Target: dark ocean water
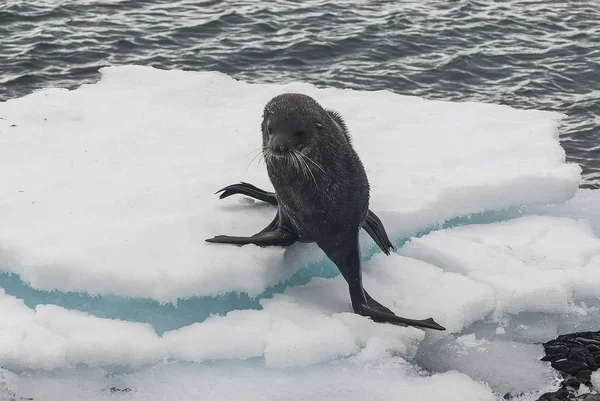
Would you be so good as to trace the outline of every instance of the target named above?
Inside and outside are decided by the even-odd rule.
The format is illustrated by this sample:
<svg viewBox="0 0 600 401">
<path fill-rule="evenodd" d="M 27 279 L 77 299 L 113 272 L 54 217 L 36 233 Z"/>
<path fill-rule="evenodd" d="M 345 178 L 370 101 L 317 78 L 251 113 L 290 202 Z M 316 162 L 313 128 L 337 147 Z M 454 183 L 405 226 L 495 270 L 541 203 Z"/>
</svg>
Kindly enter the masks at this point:
<svg viewBox="0 0 600 401">
<path fill-rule="evenodd" d="M 402 94 L 457 101 L 479 101 L 563 112 L 569 115 L 562 128 L 562 141 L 570 161 L 578 162 L 584 169 L 583 187 L 600 188 L 600 2 L 596 0 L 563 1 L 337 1 L 270 1 L 50 0 L 0 0 L 0 101 L 24 95 L 43 87 L 74 87 L 99 80 L 99 67 L 133 63 L 168 69 L 215 70 L 252 82 L 286 82 L 298 79 L 319 85 L 371 90 L 386 89 Z"/>
</svg>

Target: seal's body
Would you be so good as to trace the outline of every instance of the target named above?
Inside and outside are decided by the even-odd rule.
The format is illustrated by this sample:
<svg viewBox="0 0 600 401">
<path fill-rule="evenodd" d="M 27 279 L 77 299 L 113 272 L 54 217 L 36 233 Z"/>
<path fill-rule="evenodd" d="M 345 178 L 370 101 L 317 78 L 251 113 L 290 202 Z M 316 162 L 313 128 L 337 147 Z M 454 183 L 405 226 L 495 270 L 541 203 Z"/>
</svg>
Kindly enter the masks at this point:
<svg viewBox="0 0 600 401">
<path fill-rule="evenodd" d="M 314 100 L 306 95 L 294 94 L 285 94 L 276 97 L 267 104 L 263 118 L 263 150 L 271 153 L 267 167 L 268 174 L 282 209 L 296 230 L 300 241 L 315 242 L 320 246 L 329 242 L 334 238 L 357 235 L 367 215 L 369 200 L 369 186 L 366 174 L 361 161 L 351 145 L 342 121 L 338 122 Z M 292 161 L 297 159 L 304 170 L 300 167 Z M 294 157 L 295 152 L 301 152 L 301 156 Z"/>
<path fill-rule="evenodd" d="M 360 227 L 364 228 L 387 255 L 392 246 L 380 220 L 369 209 L 369 183 L 363 166 L 352 145 L 345 123 L 338 113 L 323 108 L 312 98 L 303 94 L 287 93 L 275 97 L 265 106 L 262 124 L 263 152 L 269 177 L 275 190 L 274 194 L 263 191 L 249 184 L 234 184 L 223 189 L 221 198 L 237 193 L 241 193 L 278 205 L 278 212 L 273 221 L 265 229 L 251 237 L 218 236 L 206 241 L 244 245 L 251 243 L 263 246 L 274 245 L 287 246 L 297 241 L 306 242 L 315 242 L 336 265 L 348 283 L 353 308 L 356 313 L 370 317 L 375 321 L 445 330 L 431 319 L 413 320 L 399 317 L 370 297 L 363 287 L 359 238 Z"/>
</svg>

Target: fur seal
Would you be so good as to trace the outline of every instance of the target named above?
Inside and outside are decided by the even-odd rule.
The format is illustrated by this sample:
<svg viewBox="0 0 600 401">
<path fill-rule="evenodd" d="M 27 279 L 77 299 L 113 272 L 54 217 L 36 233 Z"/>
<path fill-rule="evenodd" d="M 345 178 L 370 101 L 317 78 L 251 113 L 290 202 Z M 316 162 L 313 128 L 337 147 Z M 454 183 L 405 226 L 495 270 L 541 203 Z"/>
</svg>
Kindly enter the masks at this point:
<svg viewBox="0 0 600 401">
<path fill-rule="evenodd" d="M 368 317 L 377 322 L 442 330 L 446 330 L 431 318 L 420 320 L 409 319 L 397 316 L 370 296 L 363 287 L 359 233 L 361 226 L 387 255 L 393 247 L 380 220 L 369 208 L 370 186 L 363 166 L 352 145 L 348 130 L 342 116 L 333 110 L 325 109 L 311 97 L 297 93 L 285 93 L 272 98 L 264 108 L 262 124 L 262 151 L 270 180 L 276 193 L 264 191 L 247 183 L 233 184 L 220 190 L 222 198 L 235 194 L 244 194 L 278 206 L 277 214 L 271 223 L 258 233 L 250 237 L 220 235 L 206 240 L 208 242 L 242 245 L 251 244 L 262 246 L 288 246 L 296 242 L 315 242 L 331 261 L 336 265 L 348 284 L 352 306 L 355 313 Z"/>
</svg>

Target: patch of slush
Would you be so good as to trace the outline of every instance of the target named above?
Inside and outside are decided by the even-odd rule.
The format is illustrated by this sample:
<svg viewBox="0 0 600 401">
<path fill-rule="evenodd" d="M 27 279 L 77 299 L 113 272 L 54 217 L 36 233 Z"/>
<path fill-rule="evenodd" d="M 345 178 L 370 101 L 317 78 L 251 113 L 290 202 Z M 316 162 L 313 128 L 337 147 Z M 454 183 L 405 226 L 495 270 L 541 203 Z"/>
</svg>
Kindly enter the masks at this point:
<svg viewBox="0 0 600 401">
<path fill-rule="evenodd" d="M 432 344 L 419 357 L 418 361 L 421 366 L 432 367 L 439 371 L 459 371 L 488 384 L 491 388 L 504 393 L 518 394 L 522 392 L 536 392 L 542 389 L 555 378 L 555 373 L 547 363 L 540 362 L 539 359 L 545 355 L 542 347 L 535 344 L 526 344 L 499 339 L 489 340 L 485 338 L 479 338 L 474 334 L 452 336 Z"/>
<path fill-rule="evenodd" d="M 372 92 L 317 88 L 307 84 L 257 85 L 236 81 L 222 74 L 156 70 L 148 67 L 125 66 L 103 69 L 101 82 L 71 91 L 51 89 L 0 104 L 0 149 L 2 193 L 0 199 L 0 269 L 17 274 L 34 288 L 147 298 L 169 303 L 188 296 L 215 296 L 238 290 L 256 296 L 270 286 L 290 277 L 299 267 L 325 259 L 316 246 L 299 246 L 288 249 L 226 246 L 204 243 L 204 239 L 217 234 L 254 234 L 270 222 L 275 208 L 251 202 L 240 197 L 219 201 L 213 193 L 225 185 L 244 180 L 269 190 L 265 169 L 248 166 L 259 149 L 261 109 L 271 97 L 282 92 L 300 91 L 313 96 L 326 107 L 335 108 L 345 116 L 357 149 L 367 169 L 372 188 L 371 208 L 380 215 L 391 237 L 398 238 L 461 215 L 537 203 L 562 202 L 576 194 L 580 176 L 579 166 L 565 163 L 565 154 L 558 142 L 558 124 L 563 115 L 549 112 L 516 110 L 510 107 L 486 104 L 431 101 L 382 91 Z M 362 248 L 373 247 L 372 242 L 365 240 Z"/>
</svg>

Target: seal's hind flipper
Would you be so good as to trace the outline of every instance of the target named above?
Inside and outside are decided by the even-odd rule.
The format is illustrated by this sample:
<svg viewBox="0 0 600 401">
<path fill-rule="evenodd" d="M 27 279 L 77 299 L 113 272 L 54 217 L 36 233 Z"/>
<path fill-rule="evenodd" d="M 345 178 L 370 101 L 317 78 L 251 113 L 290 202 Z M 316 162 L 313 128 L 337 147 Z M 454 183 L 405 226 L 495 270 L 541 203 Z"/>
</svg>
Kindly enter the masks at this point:
<svg viewBox="0 0 600 401">
<path fill-rule="evenodd" d="M 319 246 L 338 268 L 341 273 L 348 284 L 351 302 L 354 312 L 363 316 L 371 318 L 375 322 L 417 327 L 438 330 L 445 330 L 445 328 L 437 323 L 431 318 L 422 320 L 410 319 L 397 316 L 390 310 L 373 299 L 364 289 L 362 279 L 362 271 L 360 250 L 358 234 L 334 238 L 326 238 L 318 243 Z"/>
<path fill-rule="evenodd" d="M 421 328 L 425 328 L 442 331 L 446 331 L 446 328 L 440 325 L 431 318 L 421 320 L 411 319 L 401 317 L 375 309 L 369 308 L 368 306 L 360 309 L 358 313 L 370 318 L 374 321 L 380 323 L 388 323 L 403 326 L 411 326 Z"/>
<path fill-rule="evenodd" d="M 242 194 L 265 202 L 274 205 L 278 204 L 275 193 L 273 192 L 268 192 L 258 188 L 251 184 L 243 182 L 238 184 L 234 184 L 227 186 L 216 192 L 217 194 L 223 192 L 219 195 L 220 200 L 235 194 Z"/>
<path fill-rule="evenodd" d="M 371 237 L 380 248 L 386 255 L 390 255 L 390 250 L 395 249 L 388 237 L 382 222 L 376 215 L 375 213 L 368 209 L 368 213 L 362 227 Z"/>
</svg>

